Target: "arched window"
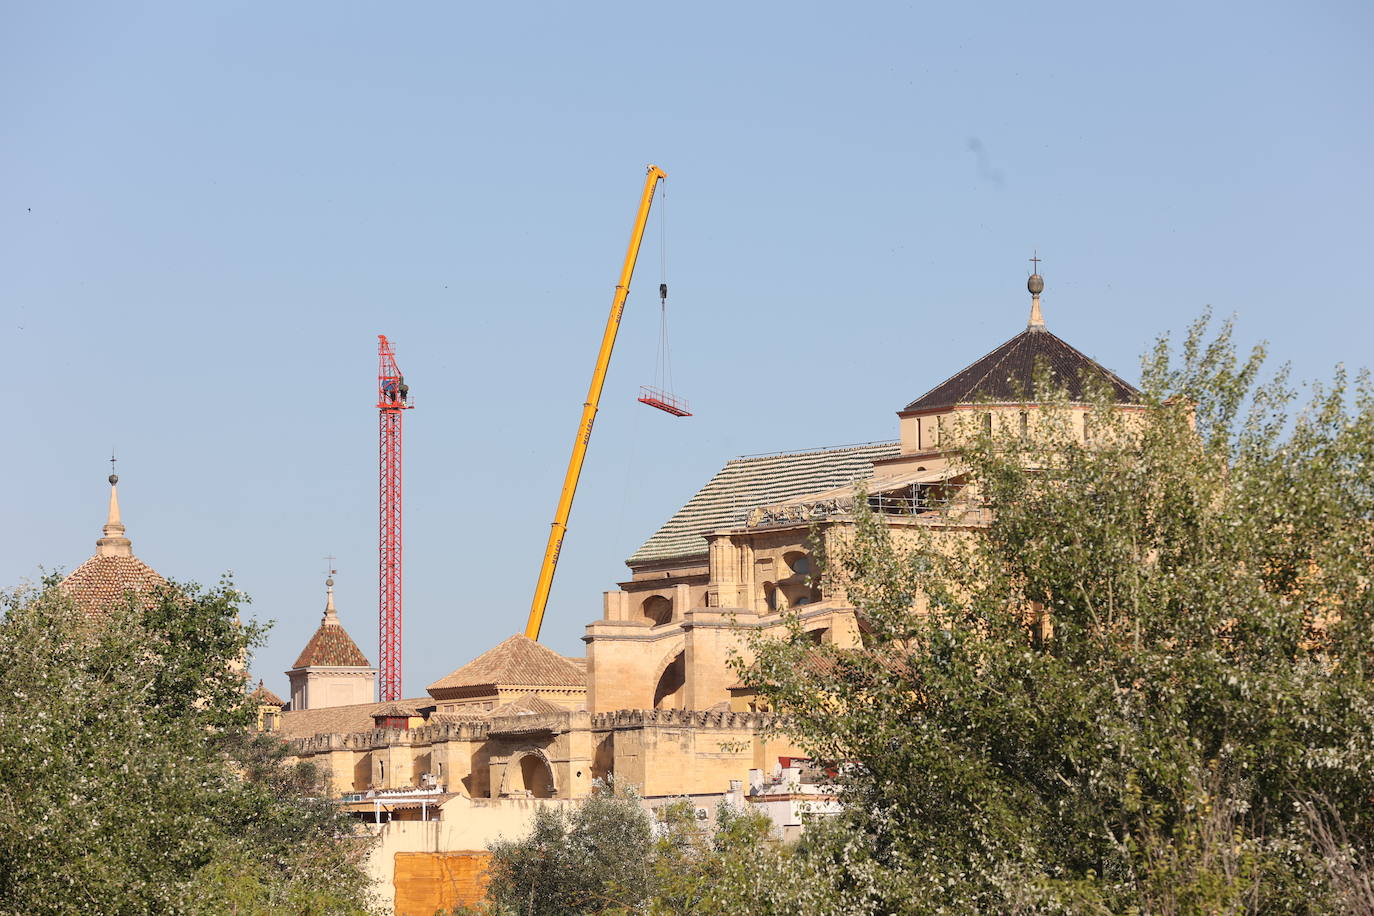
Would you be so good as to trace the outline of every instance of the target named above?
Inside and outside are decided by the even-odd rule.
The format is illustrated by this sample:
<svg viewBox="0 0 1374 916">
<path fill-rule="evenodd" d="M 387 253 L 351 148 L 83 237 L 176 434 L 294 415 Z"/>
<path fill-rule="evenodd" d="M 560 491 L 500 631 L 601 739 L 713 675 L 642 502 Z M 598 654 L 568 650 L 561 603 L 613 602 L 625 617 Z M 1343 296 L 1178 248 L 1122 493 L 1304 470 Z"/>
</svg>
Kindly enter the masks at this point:
<svg viewBox="0 0 1374 916">
<path fill-rule="evenodd" d="M 793 573 L 799 575 L 809 575 L 811 571 L 811 561 L 809 556 L 803 551 L 792 551 L 785 554 L 783 558 L 785 562 Z"/>
<path fill-rule="evenodd" d="M 672 600 L 660 595 L 652 595 L 644 600 L 641 606 L 642 617 L 655 626 L 665 624 L 671 621 L 673 613 Z"/>
</svg>

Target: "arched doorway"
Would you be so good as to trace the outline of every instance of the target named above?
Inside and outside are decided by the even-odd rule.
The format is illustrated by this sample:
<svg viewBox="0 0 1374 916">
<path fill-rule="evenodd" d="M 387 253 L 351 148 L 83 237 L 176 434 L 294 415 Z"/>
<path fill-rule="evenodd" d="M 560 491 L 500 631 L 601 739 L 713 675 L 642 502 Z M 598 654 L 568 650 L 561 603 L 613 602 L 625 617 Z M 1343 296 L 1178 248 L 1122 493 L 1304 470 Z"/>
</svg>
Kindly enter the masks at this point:
<svg viewBox="0 0 1374 916">
<path fill-rule="evenodd" d="M 504 795 L 517 797 L 552 798 L 556 794 L 551 766 L 542 753 L 532 750 L 511 760 L 508 765 L 504 780 Z"/>
</svg>

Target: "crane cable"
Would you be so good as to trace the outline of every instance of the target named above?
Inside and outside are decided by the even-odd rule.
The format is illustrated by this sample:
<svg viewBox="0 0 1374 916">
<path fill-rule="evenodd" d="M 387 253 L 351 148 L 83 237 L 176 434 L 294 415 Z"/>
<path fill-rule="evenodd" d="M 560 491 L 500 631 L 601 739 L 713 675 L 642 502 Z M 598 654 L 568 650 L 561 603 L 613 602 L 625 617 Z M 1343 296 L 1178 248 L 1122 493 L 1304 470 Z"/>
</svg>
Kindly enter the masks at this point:
<svg viewBox="0 0 1374 916">
<path fill-rule="evenodd" d="M 659 341 L 654 378 L 655 387 L 662 391 L 673 394 L 673 385 L 667 311 L 667 237 L 666 214 L 666 180 L 661 183 L 659 212 L 660 216 L 660 283 L 659 287 L 660 303 L 660 318 Z"/>
<path fill-rule="evenodd" d="M 666 178 L 660 181 L 660 201 L 659 205 L 660 223 L 660 295 L 661 305 L 659 347 L 654 378 L 656 386 L 662 388 L 663 366 L 671 361 L 665 358 L 667 351 L 666 306 L 667 264 L 666 241 Z M 626 462 L 623 477 L 624 484 L 620 509 L 615 526 L 615 541 L 619 542 L 632 494 L 632 488 L 636 479 L 635 473 L 641 437 L 642 415 L 641 411 L 634 411 L 633 429 L 630 439 L 630 446 L 626 451 Z M 667 377 L 671 378 L 671 370 L 669 366 Z"/>
</svg>

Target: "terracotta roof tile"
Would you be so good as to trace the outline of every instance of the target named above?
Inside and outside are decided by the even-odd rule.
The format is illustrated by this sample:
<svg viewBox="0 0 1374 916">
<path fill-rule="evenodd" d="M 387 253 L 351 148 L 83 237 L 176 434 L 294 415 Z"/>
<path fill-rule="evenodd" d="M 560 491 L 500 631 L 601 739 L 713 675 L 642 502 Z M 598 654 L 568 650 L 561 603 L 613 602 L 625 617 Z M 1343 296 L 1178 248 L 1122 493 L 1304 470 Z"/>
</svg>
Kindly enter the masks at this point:
<svg viewBox="0 0 1374 916">
<path fill-rule="evenodd" d="M 392 703 L 370 703 L 305 710 L 288 710 L 283 713 L 279 729 L 274 734 L 284 739 L 312 737 L 318 734 L 343 734 L 372 731 L 376 727 L 373 718 L 379 710 L 392 705 Z M 429 697 L 401 700 L 402 704 L 415 708 L 432 705 Z"/>
<path fill-rule="evenodd" d="M 457 724 L 488 721 L 488 710 L 473 710 L 468 712 L 454 713 L 433 713 L 426 720 L 426 725 Z"/>
<path fill-rule="evenodd" d="M 99 615 L 124 600 L 130 594 L 142 600 L 138 603 L 146 605 L 151 602 L 151 593 L 167 584 L 164 578 L 136 557 L 103 556 L 98 554 L 89 558 L 60 583 L 60 588 L 70 595 L 79 609 L 89 616 Z"/>
<path fill-rule="evenodd" d="M 430 686 L 429 692 L 487 685 L 506 685 L 536 687 L 586 687 L 586 673 L 581 667 L 524 635 L 515 635 Z"/>
<path fill-rule="evenodd" d="M 371 667 L 370 662 L 357 646 L 341 625 L 336 623 L 322 623 L 305 647 L 292 668 L 319 666 Z"/>
<path fill-rule="evenodd" d="M 268 705 L 281 706 L 285 705 L 281 698 L 269 689 L 265 687 L 264 683 L 261 679 L 256 688 L 249 694 L 249 698 L 254 700 L 260 705 Z"/>
<path fill-rule="evenodd" d="M 500 716 L 541 715 L 547 715 L 563 713 L 569 710 L 535 694 L 529 693 L 491 710 L 487 715 L 494 718 Z"/>
</svg>

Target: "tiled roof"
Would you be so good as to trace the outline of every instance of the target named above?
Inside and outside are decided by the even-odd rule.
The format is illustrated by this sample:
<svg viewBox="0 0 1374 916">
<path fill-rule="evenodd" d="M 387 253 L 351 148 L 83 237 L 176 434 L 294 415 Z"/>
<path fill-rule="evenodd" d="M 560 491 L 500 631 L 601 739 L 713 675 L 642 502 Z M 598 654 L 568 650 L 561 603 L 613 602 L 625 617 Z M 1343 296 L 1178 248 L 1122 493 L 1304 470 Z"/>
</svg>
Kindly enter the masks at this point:
<svg viewBox="0 0 1374 916">
<path fill-rule="evenodd" d="M 938 409 L 966 403 L 1022 403 L 1035 396 L 1035 367 L 1042 362 L 1051 373 L 1056 384 L 1065 386 L 1071 400 L 1080 401 L 1086 397 L 1084 379 L 1095 378 L 1105 383 L 1117 403 L 1137 403 L 1140 395 L 1137 389 L 1052 333 L 1039 326 L 1025 330 L 907 405 L 903 411 Z"/>
<path fill-rule="evenodd" d="M 158 588 L 167 584 L 165 579 L 136 557 L 104 556 L 98 554 L 89 558 L 61 582 L 60 587 L 71 596 L 79 609 L 87 615 L 97 615 L 125 599 L 127 595 L 146 596 Z"/>
<path fill-rule="evenodd" d="M 305 647 L 292 668 L 301 668 L 311 666 L 324 666 L 371 667 L 369 661 L 340 624 L 327 622 L 322 623 Z"/>
<path fill-rule="evenodd" d="M 428 687 L 430 691 L 489 685 L 584 687 L 586 683 L 585 671 L 562 656 L 522 634 L 511 637 Z"/>
<path fill-rule="evenodd" d="M 256 688 L 249 694 L 249 698 L 256 701 L 260 705 L 270 705 L 279 707 L 284 705 L 282 699 L 269 689 L 265 687 L 264 682 L 260 680 Z"/>
<path fill-rule="evenodd" d="M 280 727 L 275 734 L 282 739 L 312 737 L 318 734 L 343 734 L 372 731 L 376 726 L 373 718 L 380 710 L 394 704 L 389 702 L 352 705 L 300 710 L 288 710 L 282 714 Z M 414 708 L 432 705 L 432 700 L 427 697 L 399 701 L 405 705 Z"/>
<path fill-rule="evenodd" d="M 494 709 L 489 714 L 492 721 L 490 735 L 502 735 L 529 734 L 556 730 L 569 710 L 534 694 L 526 694 L 515 700 Z"/>
<path fill-rule="evenodd" d="M 835 488 L 872 475 L 874 460 L 898 455 L 898 445 L 894 441 L 793 453 L 740 458 L 729 462 L 625 562 L 632 567 L 655 561 L 706 557 L 708 547 L 703 536 L 713 530 L 742 524 L 751 509 L 788 498 Z"/>
<path fill-rule="evenodd" d="M 426 720 L 426 725 L 436 725 L 459 724 L 488 721 L 488 710 L 471 710 L 465 712 L 443 713 L 432 713 Z"/>
<path fill-rule="evenodd" d="M 418 715 L 414 704 L 392 701 L 381 705 L 371 713 L 375 717 L 412 717 Z"/>
<path fill-rule="evenodd" d="M 491 717 L 529 715 L 546 715 L 567 712 L 567 708 L 558 705 L 533 693 L 529 693 L 493 709 L 487 714 Z"/>
</svg>

